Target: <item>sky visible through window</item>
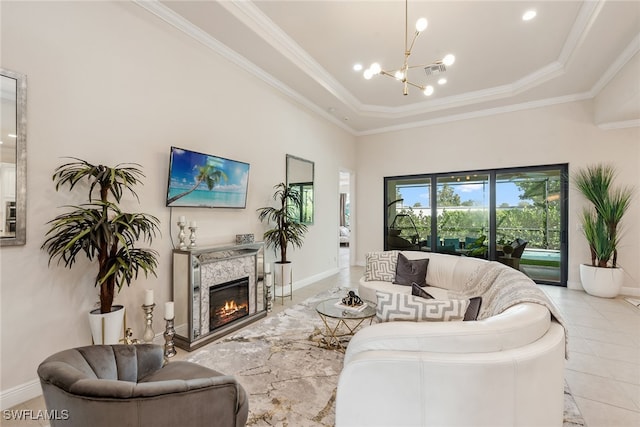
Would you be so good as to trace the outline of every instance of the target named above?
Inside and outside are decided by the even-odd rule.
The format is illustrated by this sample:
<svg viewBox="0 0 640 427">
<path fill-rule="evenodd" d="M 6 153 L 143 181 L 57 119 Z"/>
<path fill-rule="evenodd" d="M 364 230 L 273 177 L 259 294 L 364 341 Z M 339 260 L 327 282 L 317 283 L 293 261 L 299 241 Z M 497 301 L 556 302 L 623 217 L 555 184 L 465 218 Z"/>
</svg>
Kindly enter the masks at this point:
<svg viewBox="0 0 640 427">
<path fill-rule="evenodd" d="M 474 202 L 474 205 L 480 206 L 487 205 L 489 196 L 488 191 L 484 195 L 484 184 L 475 182 L 477 183 L 449 184 L 457 195 L 459 195 L 462 203 L 470 200 Z M 417 202 L 423 207 L 430 207 L 429 198 L 429 186 L 402 186 L 397 188 L 404 200 L 402 206 L 407 207 L 415 207 Z M 512 182 L 503 182 L 497 184 L 497 206 L 501 206 L 505 204 L 509 206 L 517 206 L 523 201 L 519 197 L 521 190 Z M 531 200 L 526 201 L 531 203 Z"/>
</svg>

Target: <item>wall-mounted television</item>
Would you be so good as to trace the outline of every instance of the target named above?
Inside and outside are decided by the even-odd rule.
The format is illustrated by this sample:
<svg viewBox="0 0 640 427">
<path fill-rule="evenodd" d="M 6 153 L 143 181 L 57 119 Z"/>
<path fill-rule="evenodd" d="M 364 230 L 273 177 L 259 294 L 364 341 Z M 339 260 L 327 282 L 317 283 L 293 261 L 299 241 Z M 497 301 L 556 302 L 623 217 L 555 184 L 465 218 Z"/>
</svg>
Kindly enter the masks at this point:
<svg viewBox="0 0 640 427">
<path fill-rule="evenodd" d="M 245 209 L 248 189 L 248 182 L 250 165 L 246 163 L 175 147 L 171 147 L 170 155 L 169 174 L 166 206 L 171 207 L 241 208 Z"/>
</svg>

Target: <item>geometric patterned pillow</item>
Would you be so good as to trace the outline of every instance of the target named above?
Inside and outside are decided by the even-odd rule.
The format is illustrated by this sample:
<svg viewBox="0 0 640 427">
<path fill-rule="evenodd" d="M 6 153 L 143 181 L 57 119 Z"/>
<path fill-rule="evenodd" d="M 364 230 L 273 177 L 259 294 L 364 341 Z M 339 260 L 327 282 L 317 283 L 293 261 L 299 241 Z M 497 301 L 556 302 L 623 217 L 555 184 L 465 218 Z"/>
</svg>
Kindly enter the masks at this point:
<svg viewBox="0 0 640 427">
<path fill-rule="evenodd" d="M 377 317 L 381 322 L 392 321 L 463 321 L 469 303 L 469 300 L 428 300 L 408 294 L 392 293 L 377 291 L 377 302 L 376 311 Z"/>
<path fill-rule="evenodd" d="M 393 282 L 395 278 L 397 260 L 399 251 L 393 250 L 392 251 L 372 252 L 367 253 L 365 257 L 365 281 L 384 281 Z"/>
</svg>

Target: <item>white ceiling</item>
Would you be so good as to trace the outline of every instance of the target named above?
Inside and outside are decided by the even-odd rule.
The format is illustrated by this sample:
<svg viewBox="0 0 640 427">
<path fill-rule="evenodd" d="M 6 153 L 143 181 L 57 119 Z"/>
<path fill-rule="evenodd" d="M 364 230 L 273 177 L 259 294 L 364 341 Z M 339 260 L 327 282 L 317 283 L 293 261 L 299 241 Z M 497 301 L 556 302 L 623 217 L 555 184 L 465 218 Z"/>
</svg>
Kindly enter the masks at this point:
<svg viewBox="0 0 640 427">
<path fill-rule="evenodd" d="M 457 61 L 444 73 L 449 82 L 442 87 L 429 80 L 421 67 L 411 70 L 409 79 L 420 84 L 434 83 L 435 93 L 429 97 L 411 86 L 407 96 L 402 95 L 402 84 L 389 77 L 377 76 L 368 81 L 351 67 L 358 61 L 366 67 L 376 60 L 387 70 L 400 68 L 404 53 L 405 5 L 403 0 L 318 1 L 300 0 L 278 1 L 195 1 L 181 0 L 151 1 L 135 0 L 139 5 L 154 13 L 291 97 L 355 134 L 360 135 L 595 97 L 640 50 L 640 1 L 482 1 L 409 1 L 408 10 L 410 33 L 418 17 L 427 17 L 429 25 L 416 42 L 409 65 L 429 64 L 453 52 Z M 617 116 L 614 120 L 640 120 L 640 97 L 636 96 Z M 528 22 L 521 21 L 522 14 L 529 9 L 535 9 L 538 17 Z M 631 82 L 640 86 L 640 79 Z"/>
</svg>

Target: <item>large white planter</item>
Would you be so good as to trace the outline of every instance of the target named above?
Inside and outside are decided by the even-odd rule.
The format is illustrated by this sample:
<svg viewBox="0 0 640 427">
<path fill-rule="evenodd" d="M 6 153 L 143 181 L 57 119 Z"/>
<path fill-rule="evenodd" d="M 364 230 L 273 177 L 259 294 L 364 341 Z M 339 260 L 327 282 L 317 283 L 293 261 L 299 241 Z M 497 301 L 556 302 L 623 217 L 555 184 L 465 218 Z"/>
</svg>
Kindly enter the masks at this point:
<svg viewBox="0 0 640 427">
<path fill-rule="evenodd" d="M 89 314 L 89 320 L 94 344 L 118 344 L 120 339 L 124 337 L 124 331 L 123 331 L 125 311 L 123 305 L 113 305 L 111 313 L 100 314 L 100 309 L 92 310 Z"/>
<path fill-rule="evenodd" d="M 624 270 L 618 267 L 614 268 L 595 267 L 590 265 L 580 264 L 580 275 L 582 286 L 587 293 L 594 296 L 609 298 L 613 298 L 618 295 L 622 286 L 624 277 Z"/>
</svg>

